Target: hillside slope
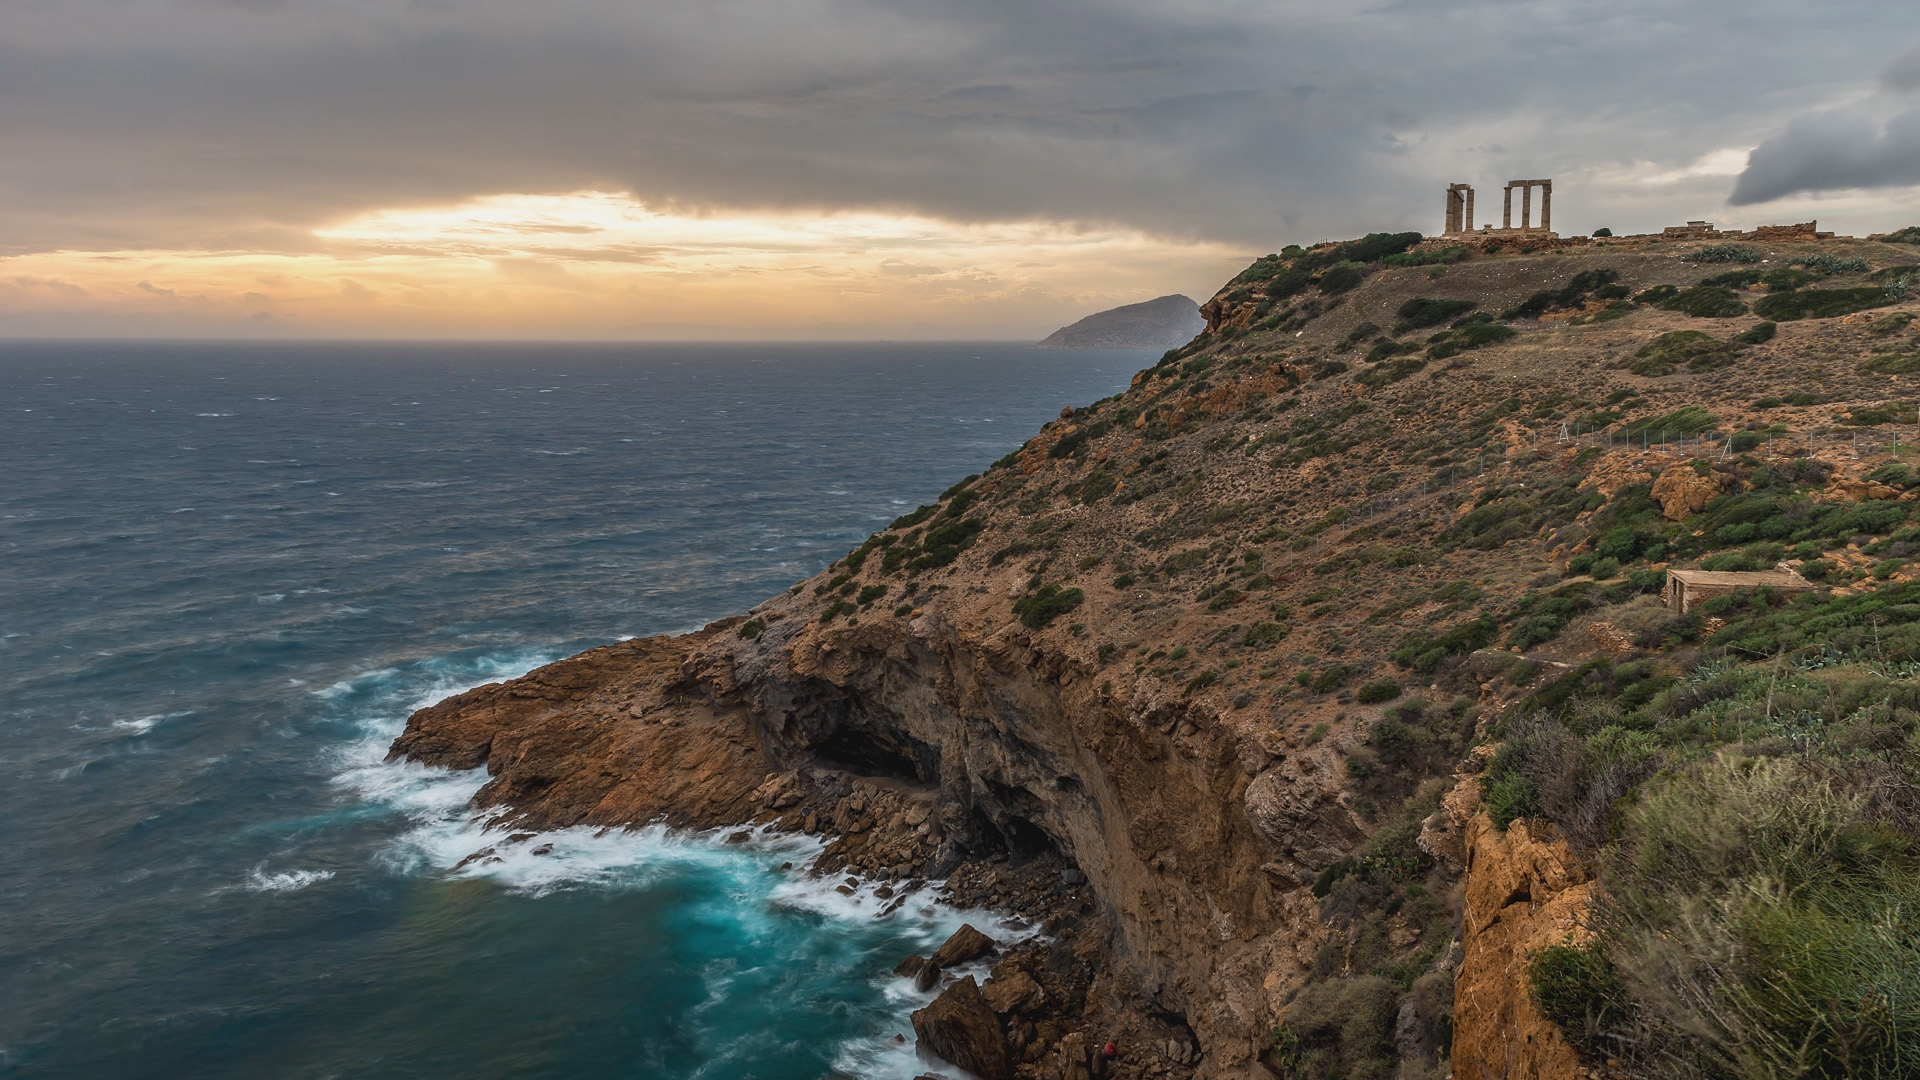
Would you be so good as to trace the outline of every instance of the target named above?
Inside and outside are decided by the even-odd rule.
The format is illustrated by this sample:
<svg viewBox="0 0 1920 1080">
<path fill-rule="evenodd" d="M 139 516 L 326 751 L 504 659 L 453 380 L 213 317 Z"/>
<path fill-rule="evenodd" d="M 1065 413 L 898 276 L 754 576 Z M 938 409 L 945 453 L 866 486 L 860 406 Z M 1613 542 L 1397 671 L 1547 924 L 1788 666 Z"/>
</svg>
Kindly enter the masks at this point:
<svg viewBox="0 0 1920 1080">
<path fill-rule="evenodd" d="M 1044 348 L 1168 348 L 1183 345 L 1203 329 L 1205 324 L 1192 300 L 1182 295 L 1174 294 L 1141 303 L 1122 306 L 1090 315 L 1056 331 L 1037 344 Z"/>
<path fill-rule="evenodd" d="M 1126 394 L 1067 410 L 1016 452 L 880 533 L 815 579 L 693 635 L 620 643 L 416 713 L 393 754 L 493 774 L 476 800 L 533 825 L 753 822 L 836 837 L 820 867 L 891 879 L 903 890 L 943 877 L 958 897 L 1016 907 L 1047 919 L 1050 943 L 1006 958 L 988 988 L 1030 975 L 1047 991 L 988 1018 L 1017 1076 L 1444 1075 L 1450 1045 L 1455 1074 L 1569 1076 L 1583 1059 L 1658 1074 L 1704 1044 L 1643 1039 L 1659 978 L 1626 964 L 1634 926 L 1658 926 L 1657 904 L 1622 915 L 1597 953 L 1590 908 L 1635 880 L 1599 853 L 1632 847 L 1649 818 L 1613 819 L 1615 797 L 1732 754 L 1773 754 L 1860 721 L 1869 704 L 1805 657 L 1839 671 L 1870 658 L 1904 695 L 1920 655 L 1920 605 L 1903 594 L 1920 544 L 1908 471 L 1920 353 L 1906 283 L 1920 248 L 1850 239 L 1745 247 L 1639 239 L 1495 252 L 1382 235 L 1261 259 L 1204 305 L 1208 331 L 1136 376 Z M 1758 570 L 1786 560 L 1824 586 L 1799 600 L 1825 636 L 1790 638 L 1788 597 L 1730 598 L 1683 617 L 1656 601 L 1669 565 Z M 1533 958 L 1547 947 L 1587 978 L 1542 999 Z M 1911 746 L 1911 724 L 1889 699 L 1870 747 Z M 1874 851 L 1913 853 L 1908 820 L 1889 817 Z M 1873 799 L 1904 807 L 1899 769 L 1875 774 Z M 1787 685 L 1809 719 L 1780 728 Z"/>
</svg>

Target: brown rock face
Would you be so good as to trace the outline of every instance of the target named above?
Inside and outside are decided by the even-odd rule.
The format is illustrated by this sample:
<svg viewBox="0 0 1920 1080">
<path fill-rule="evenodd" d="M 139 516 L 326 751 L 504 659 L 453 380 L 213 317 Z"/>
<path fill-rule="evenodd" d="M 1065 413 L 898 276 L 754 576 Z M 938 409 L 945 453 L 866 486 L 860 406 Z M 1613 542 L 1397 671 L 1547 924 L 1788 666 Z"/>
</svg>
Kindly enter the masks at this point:
<svg viewBox="0 0 1920 1080">
<path fill-rule="evenodd" d="M 1718 481 L 1710 476 L 1700 476 L 1689 464 L 1679 463 L 1667 467 L 1654 482 L 1650 496 L 1661 505 L 1663 514 L 1668 520 L 1679 521 L 1702 509 L 1720 493 Z"/>
<path fill-rule="evenodd" d="M 914 1012 L 911 1017 L 919 1047 L 986 1080 L 1012 1080 L 1012 1069 L 1001 1024 L 972 976 L 951 983 L 928 1007 Z"/>
<path fill-rule="evenodd" d="M 969 924 L 963 924 L 932 956 L 929 962 L 941 968 L 949 968 L 984 956 L 995 948 L 995 941 Z"/>
<path fill-rule="evenodd" d="M 1456 984 L 1452 1062 L 1453 1076 L 1468 1080 L 1497 1077 L 1506 1080 L 1574 1080 L 1580 1067 L 1577 1055 L 1556 1026 L 1539 1015 L 1530 1000 L 1527 972 L 1528 957 L 1545 947 L 1588 937 L 1580 922 L 1589 905 L 1592 886 L 1587 873 L 1562 840 L 1537 838 L 1526 821 L 1517 821 L 1501 834 L 1484 813 L 1476 815 L 1466 827 L 1469 866 L 1463 932 L 1466 949 Z"/>
<path fill-rule="evenodd" d="M 990 979 L 983 989 L 983 995 L 994 1012 L 998 1014 L 1023 1011 L 1039 1005 L 1045 998 L 1044 989 L 1029 975 L 1019 970 Z"/>
</svg>

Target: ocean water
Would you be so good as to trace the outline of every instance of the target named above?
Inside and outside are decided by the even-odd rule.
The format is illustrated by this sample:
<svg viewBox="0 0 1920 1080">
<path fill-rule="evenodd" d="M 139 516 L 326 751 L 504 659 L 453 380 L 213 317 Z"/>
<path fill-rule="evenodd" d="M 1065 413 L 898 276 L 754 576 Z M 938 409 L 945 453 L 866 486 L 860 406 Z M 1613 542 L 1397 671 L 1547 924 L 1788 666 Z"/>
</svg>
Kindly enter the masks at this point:
<svg viewBox="0 0 1920 1080">
<path fill-rule="evenodd" d="M 1119 391 L 1149 356 L 1133 351 L 1057 352 L 994 344 L 733 346 L 0 344 L 0 1075 L 79 1077 L 910 1077 L 920 1072 L 905 1014 L 920 1003 L 887 970 L 970 919 L 1008 936 L 1021 928 L 917 900 L 881 919 L 873 899 L 779 868 L 816 850 L 803 838 L 727 847 L 703 836 L 573 830 L 512 844 L 464 810 L 483 777 L 381 761 L 412 708 L 618 637 L 684 630 L 744 608 L 824 566 L 876 528 L 1004 454 L 1056 412 Z M 488 846 L 498 859 L 455 866 Z"/>
</svg>

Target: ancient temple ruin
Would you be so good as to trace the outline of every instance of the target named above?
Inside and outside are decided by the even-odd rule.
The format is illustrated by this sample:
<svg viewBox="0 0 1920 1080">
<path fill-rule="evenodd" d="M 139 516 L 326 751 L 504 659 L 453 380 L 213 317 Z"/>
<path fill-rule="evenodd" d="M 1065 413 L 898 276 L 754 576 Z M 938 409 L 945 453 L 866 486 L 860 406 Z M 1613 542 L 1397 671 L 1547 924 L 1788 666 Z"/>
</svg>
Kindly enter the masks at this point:
<svg viewBox="0 0 1920 1080">
<path fill-rule="evenodd" d="M 1502 221 L 1498 230 L 1489 224 L 1478 230 L 1484 234 L 1508 234 L 1521 233 L 1549 238 L 1555 236 L 1551 229 L 1551 179 L 1508 180 L 1503 197 Z M 1474 189 L 1467 184 L 1455 183 L 1447 187 L 1445 235 L 1452 236 L 1474 233 L 1473 217 Z M 1533 225 L 1532 196 L 1535 187 L 1541 189 L 1541 211 L 1538 225 Z M 1520 225 L 1513 225 L 1513 192 L 1516 187 L 1521 190 L 1521 208 Z"/>
</svg>

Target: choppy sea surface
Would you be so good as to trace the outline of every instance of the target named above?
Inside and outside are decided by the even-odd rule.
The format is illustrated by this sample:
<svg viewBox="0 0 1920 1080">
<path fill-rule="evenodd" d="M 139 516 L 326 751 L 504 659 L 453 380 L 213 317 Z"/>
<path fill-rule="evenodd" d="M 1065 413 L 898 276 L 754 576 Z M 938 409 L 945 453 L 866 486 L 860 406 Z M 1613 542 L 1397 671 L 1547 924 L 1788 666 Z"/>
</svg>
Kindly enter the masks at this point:
<svg viewBox="0 0 1920 1080">
<path fill-rule="evenodd" d="M 881 920 L 874 900 L 778 867 L 813 854 L 804 838 L 729 847 L 703 836 L 573 830 L 506 847 L 498 862 L 455 864 L 500 839 L 464 810 L 484 776 L 382 762 L 411 709 L 621 636 L 681 631 L 743 609 L 830 562 L 875 529 L 1010 450 L 1059 409 L 1116 393 L 1150 357 L 1135 351 L 1044 351 L 998 344 L 692 346 L 0 343 L 0 1075 L 81 1077 L 503 1077 L 788 1078 L 916 1076 L 907 1012 L 921 1003 L 887 972 L 901 956 L 989 916 L 916 902 Z"/>
</svg>

